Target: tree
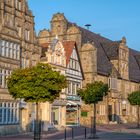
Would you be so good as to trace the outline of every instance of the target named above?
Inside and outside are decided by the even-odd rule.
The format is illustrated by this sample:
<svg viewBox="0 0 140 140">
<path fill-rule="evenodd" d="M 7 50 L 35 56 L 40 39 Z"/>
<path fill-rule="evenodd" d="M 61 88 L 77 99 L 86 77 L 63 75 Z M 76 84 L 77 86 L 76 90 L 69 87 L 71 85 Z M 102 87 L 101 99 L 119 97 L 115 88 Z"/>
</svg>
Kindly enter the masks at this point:
<svg viewBox="0 0 140 140">
<path fill-rule="evenodd" d="M 135 91 L 128 95 L 128 101 L 129 101 L 131 105 L 136 105 L 137 107 L 137 127 L 140 128 L 140 89 L 139 91 Z"/>
<path fill-rule="evenodd" d="M 30 67 L 23 69 L 17 69 L 12 72 L 11 76 L 7 79 L 7 83 L 8 89 L 13 98 L 18 99 L 23 99 L 27 102 L 37 103 L 36 104 L 36 121 L 38 125 L 39 120 L 38 107 L 38 103 L 47 101 L 49 102 L 53 102 L 55 98 L 57 98 L 62 89 L 66 87 L 66 77 L 58 72 L 48 64 L 39 64 L 36 66 Z M 35 136 L 35 139 L 38 140 L 40 139 L 40 134 L 39 136 Z M 37 124 L 37 130 L 39 129 L 39 127 Z"/>
<path fill-rule="evenodd" d="M 96 105 L 98 102 L 103 100 L 103 97 L 107 95 L 108 91 L 108 85 L 103 83 L 104 82 L 99 81 L 98 83 L 96 80 L 96 82 L 89 84 L 88 83 L 84 89 L 80 89 L 78 92 L 79 95 L 86 104 L 93 104 L 93 122 L 91 134 L 90 138 L 93 139 L 91 138 L 96 138 Z"/>
</svg>

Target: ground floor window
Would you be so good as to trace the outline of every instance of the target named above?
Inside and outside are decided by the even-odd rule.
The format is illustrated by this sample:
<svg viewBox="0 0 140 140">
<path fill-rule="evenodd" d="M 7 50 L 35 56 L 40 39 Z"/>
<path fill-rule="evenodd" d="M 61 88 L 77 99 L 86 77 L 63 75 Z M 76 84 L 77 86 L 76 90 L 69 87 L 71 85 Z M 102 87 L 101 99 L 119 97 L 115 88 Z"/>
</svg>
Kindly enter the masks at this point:
<svg viewBox="0 0 140 140">
<path fill-rule="evenodd" d="M 105 115 L 106 114 L 105 105 L 100 105 L 99 108 L 99 115 Z"/>
<path fill-rule="evenodd" d="M 79 107 L 77 106 L 69 106 L 69 104 L 66 108 L 66 125 L 78 125 L 79 123 L 79 114 L 80 116 L 79 111 Z"/>
<path fill-rule="evenodd" d="M 19 103 L 17 102 L 1 102 L 0 100 L 0 124 L 15 124 L 19 123 Z"/>
</svg>

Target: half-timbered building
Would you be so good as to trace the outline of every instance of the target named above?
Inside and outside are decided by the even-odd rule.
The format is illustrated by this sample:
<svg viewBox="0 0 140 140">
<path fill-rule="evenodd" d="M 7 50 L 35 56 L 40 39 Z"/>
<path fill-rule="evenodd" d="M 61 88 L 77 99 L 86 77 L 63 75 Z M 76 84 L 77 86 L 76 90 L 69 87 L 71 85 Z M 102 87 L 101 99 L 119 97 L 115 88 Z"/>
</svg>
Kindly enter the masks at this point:
<svg viewBox="0 0 140 140">
<path fill-rule="evenodd" d="M 49 63 L 53 66 L 57 68 L 58 71 L 60 71 L 60 73 L 66 76 L 68 84 L 68 86 L 65 90 L 64 88 L 60 94 L 60 98 L 55 100 L 53 103 L 49 105 L 51 109 L 50 110 L 50 116 L 48 119 L 48 121 L 52 124 L 60 126 L 71 125 L 79 125 L 80 122 L 79 121 L 80 113 L 79 108 L 81 104 L 81 102 L 79 97 L 77 94 L 77 90 L 82 87 L 83 74 L 82 71 L 80 60 L 76 44 L 74 41 L 66 41 L 62 42 L 56 37 L 49 43 L 45 43 L 41 44 L 43 48 L 42 51 L 42 55 L 43 53 L 41 60 L 42 63 Z M 43 110 L 46 109 L 48 108 L 44 108 Z M 48 115 L 46 114 L 45 114 L 46 116 Z"/>
</svg>

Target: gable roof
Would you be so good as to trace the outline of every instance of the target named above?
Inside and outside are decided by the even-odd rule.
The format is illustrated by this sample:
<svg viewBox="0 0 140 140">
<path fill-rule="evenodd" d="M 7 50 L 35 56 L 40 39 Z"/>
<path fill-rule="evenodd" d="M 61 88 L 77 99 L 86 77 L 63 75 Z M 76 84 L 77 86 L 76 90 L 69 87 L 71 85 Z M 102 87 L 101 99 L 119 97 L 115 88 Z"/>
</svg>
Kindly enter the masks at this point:
<svg viewBox="0 0 140 140">
<path fill-rule="evenodd" d="M 111 62 L 109 61 L 118 57 L 118 47 L 119 43 L 116 41 L 112 41 L 106 38 L 92 32 L 83 28 L 79 27 L 80 31 L 81 29 L 82 40 L 82 44 L 89 42 L 93 44 L 94 44 L 94 45 L 97 49 L 97 72 L 100 74 L 108 76 L 111 74 L 112 66 Z M 118 72 L 118 77 L 120 77 L 119 73 Z"/>
<path fill-rule="evenodd" d="M 140 82 L 140 52 L 136 51 L 132 49 L 129 49 L 129 76 L 130 80 L 136 82 Z"/>
<path fill-rule="evenodd" d="M 63 44 L 65 50 L 66 58 L 66 64 L 68 65 L 70 58 L 72 54 L 73 50 L 75 46 L 76 45 L 74 41 L 64 41 Z"/>
<path fill-rule="evenodd" d="M 83 78 L 84 78 L 83 70 L 81 64 L 80 58 L 76 43 L 75 41 L 63 41 L 62 44 L 64 48 L 66 57 L 66 65 L 68 65 L 72 54 L 74 47 L 76 50 L 77 54 L 80 66 Z M 53 44 L 53 45 L 53 46 L 50 47 L 53 49 L 55 49 L 55 46 L 54 46 L 55 43 L 55 45 L 56 45 L 58 41 L 55 40 L 55 42 L 54 45 L 53 43 L 53 40 L 52 43 L 46 43 L 41 44 L 42 48 L 42 58 L 41 59 L 45 60 L 44 56 L 45 57 L 46 57 L 45 54 L 45 53 L 48 49 L 49 45 L 51 45 Z"/>
<path fill-rule="evenodd" d="M 81 61 L 78 50 L 77 46 L 75 41 L 63 41 L 63 45 L 66 53 L 66 64 L 68 65 L 69 62 L 74 48 L 76 49 L 77 55 L 79 62 L 80 67 L 83 79 L 84 79 L 83 69 L 82 68 Z"/>
<path fill-rule="evenodd" d="M 74 24 L 76 26 L 80 29 L 81 33 L 81 40 L 82 44 L 89 42 L 90 43 L 94 44 L 94 45 L 97 49 L 97 72 L 100 74 L 105 75 L 107 76 L 111 74 L 111 71 L 113 66 L 110 60 L 117 60 L 119 56 L 119 46 L 121 42 L 122 41 L 113 41 L 98 34 L 92 32 L 88 30 Z M 129 48 L 129 79 L 132 81 L 136 82 L 140 82 L 140 52 L 134 50 Z M 118 78 L 121 78 L 119 72 L 116 70 Z M 68 24 L 68 26 L 72 26 L 73 25 L 70 21 Z"/>
</svg>

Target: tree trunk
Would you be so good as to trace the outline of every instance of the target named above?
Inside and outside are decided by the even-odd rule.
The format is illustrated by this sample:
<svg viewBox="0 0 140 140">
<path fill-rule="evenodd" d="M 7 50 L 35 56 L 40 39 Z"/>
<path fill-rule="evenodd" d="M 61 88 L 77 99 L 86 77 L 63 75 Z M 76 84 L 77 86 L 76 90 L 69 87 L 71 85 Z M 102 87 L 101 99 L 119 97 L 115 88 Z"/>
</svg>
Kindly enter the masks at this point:
<svg viewBox="0 0 140 140">
<path fill-rule="evenodd" d="M 140 106 L 138 104 L 137 109 L 137 127 L 140 128 L 140 122 L 139 124 L 140 120 L 140 113 L 139 108 Z"/>
<path fill-rule="evenodd" d="M 39 105 L 37 101 L 36 106 L 36 119 L 38 122 L 39 118 Z"/>
<path fill-rule="evenodd" d="M 109 124 L 109 117 L 108 104 L 108 94 L 106 97 L 106 110 L 107 120 L 107 124 Z"/>
<path fill-rule="evenodd" d="M 93 126 L 93 136 L 96 137 L 96 104 L 94 102 L 94 113 Z"/>
<path fill-rule="evenodd" d="M 39 104 L 40 103 L 36 102 L 36 118 L 35 123 L 34 136 L 34 140 L 40 140 L 40 127 L 39 114 Z"/>
<path fill-rule="evenodd" d="M 93 113 L 93 119 L 91 131 L 91 137 L 90 135 L 89 139 L 96 139 L 97 138 L 96 133 L 96 103 L 93 104 L 93 110 L 94 108 Z"/>
</svg>

